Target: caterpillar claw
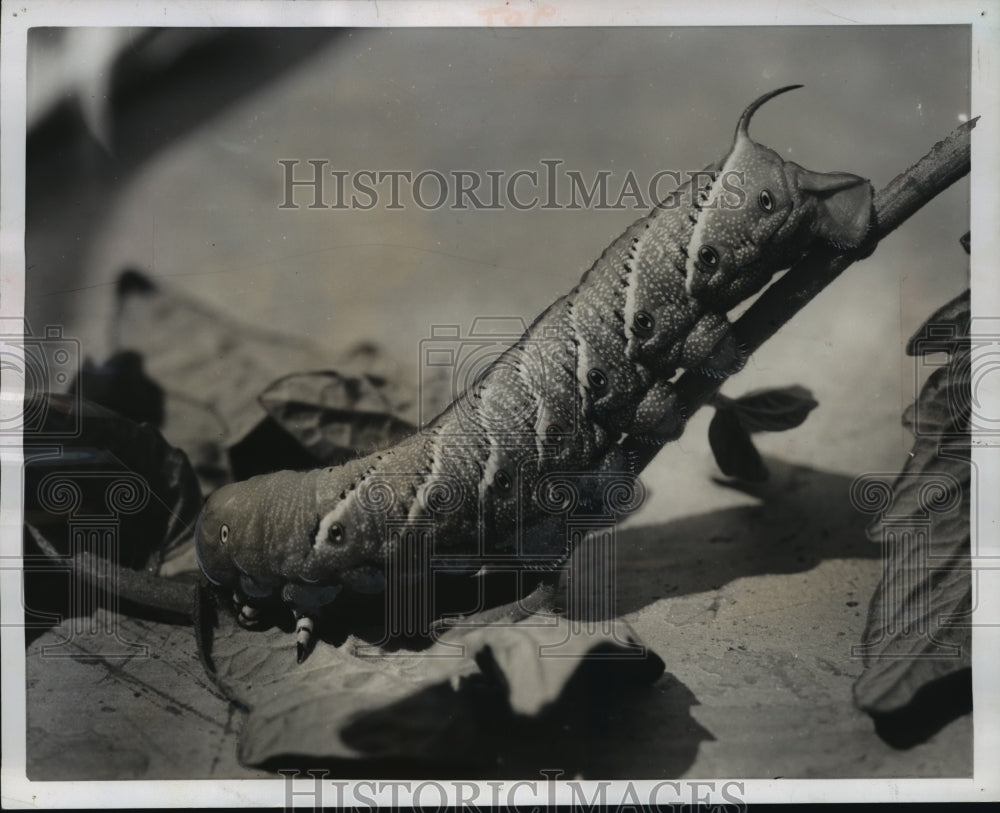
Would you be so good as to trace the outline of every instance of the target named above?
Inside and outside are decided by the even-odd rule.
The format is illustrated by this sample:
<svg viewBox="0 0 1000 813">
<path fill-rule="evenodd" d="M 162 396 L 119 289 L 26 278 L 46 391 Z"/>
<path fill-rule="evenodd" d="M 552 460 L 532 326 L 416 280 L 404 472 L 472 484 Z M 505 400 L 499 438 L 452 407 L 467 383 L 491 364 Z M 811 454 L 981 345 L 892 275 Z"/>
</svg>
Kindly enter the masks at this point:
<svg viewBox="0 0 1000 813">
<path fill-rule="evenodd" d="M 296 612 L 296 637 L 297 663 L 301 664 L 306 658 L 311 650 L 312 636 L 314 625 L 313 619 L 307 615 L 301 615 Z"/>
<path fill-rule="evenodd" d="M 723 371 L 717 370 L 707 367 L 699 367 L 698 372 L 704 376 L 716 380 L 722 380 L 728 377 L 727 373 Z"/>
<path fill-rule="evenodd" d="M 235 589 L 232 595 L 232 604 L 237 623 L 241 628 L 249 630 L 260 629 L 262 622 L 261 612 L 259 608 L 249 603 L 248 597 L 241 590 Z"/>
<path fill-rule="evenodd" d="M 738 341 L 736 357 L 732 368 L 729 372 L 732 374 L 740 372 L 745 366 L 749 357 L 749 347 L 744 341 Z"/>
<path fill-rule="evenodd" d="M 241 628 L 250 630 L 259 628 L 261 624 L 260 610 L 250 604 L 244 603 L 238 609 L 236 618 L 238 624 Z"/>
</svg>

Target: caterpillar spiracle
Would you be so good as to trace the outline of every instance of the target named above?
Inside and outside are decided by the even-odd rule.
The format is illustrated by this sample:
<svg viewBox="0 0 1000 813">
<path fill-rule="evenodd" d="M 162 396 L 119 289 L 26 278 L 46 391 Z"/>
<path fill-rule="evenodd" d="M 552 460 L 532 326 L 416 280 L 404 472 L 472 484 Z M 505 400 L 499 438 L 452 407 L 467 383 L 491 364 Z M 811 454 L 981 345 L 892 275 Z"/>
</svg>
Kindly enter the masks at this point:
<svg viewBox="0 0 1000 813">
<path fill-rule="evenodd" d="M 872 197 L 871 183 L 853 174 L 811 172 L 750 139 L 747 126 L 763 103 L 799 85 L 772 90 L 751 103 L 740 116 L 730 151 L 704 174 L 706 184 L 684 183 L 611 243 L 573 289 L 552 303 L 463 395 L 424 429 L 387 448 L 338 466 L 303 472 L 283 471 L 224 486 L 210 496 L 196 526 L 196 546 L 201 570 L 212 584 L 232 591 L 246 621 L 263 602 L 284 601 L 295 615 L 299 661 L 309 652 L 314 618 L 344 590 L 375 591 L 385 588 L 384 566 L 407 533 L 433 520 L 435 552 L 467 557 L 470 573 L 492 556 L 512 555 L 525 565 L 556 565 L 567 555 L 565 535 L 555 531 L 538 484 L 553 472 L 601 473 L 626 470 L 620 440 L 626 435 L 673 439 L 683 431 L 684 413 L 671 381 L 680 367 L 723 378 L 742 368 L 745 358 L 726 313 L 762 289 L 776 272 L 789 266 L 819 238 L 844 248 L 859 245 L 868 230 Z"/>
</svg>

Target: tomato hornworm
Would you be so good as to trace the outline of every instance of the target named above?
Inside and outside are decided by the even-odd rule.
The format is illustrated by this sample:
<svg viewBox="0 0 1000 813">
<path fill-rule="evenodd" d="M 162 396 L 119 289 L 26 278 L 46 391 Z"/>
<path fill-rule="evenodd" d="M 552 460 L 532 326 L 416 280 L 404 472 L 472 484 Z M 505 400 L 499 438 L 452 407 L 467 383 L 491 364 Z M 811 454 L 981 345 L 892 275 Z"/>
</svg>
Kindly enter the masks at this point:
<svg viewBox="0 0 1000 813">
<path fill-rule="evenodd" d="M 569 554 L 546 503 L 555 473 L 580 473 L 586 498 L 601 500 L 600 474 L 629 470 L 620 442 L 625 436 L 670 440 L 682 434 L 685 415 L 670 381 L 681 367 L 721 379 L 743 368 L 745 354 L 725 314 L 763 288 L 774 274 L 798 260 L 818 238 L 843 248 L 859 246 L 869 227 L 872 193 L 869 181 L 852 174 L 811 172 L 751 140 L 747 126 L 759 106 L 800 85 L 770 91 L 750 104 L 740 117 L 729 154 L 674 191 L 612 242 L 571 291 L 555 301 L 470 387 L 425 428 L 390 447 L 338 466 L 303 472 L 283 471 L 224 486 L 210 496 L 197 524 L 196 543 L 200 567 L 211 584 L 233 590 L 242 623 L 253 624 L 259 605 L 280 598 L 295 614 L 299 661 L 308 653 L 314 618 L 344 589 L 364 592 L 386 589 L 385 562 L 400 555 L 404 541 L 432 522 L 435 552 L 466 559 L 469 572 L 479 571 L 491 557 L 506 556 L 526 567 L 557 567 Z M 402 569 L 420 579 L 420 563 L 405 562 Z"/>
</svg>

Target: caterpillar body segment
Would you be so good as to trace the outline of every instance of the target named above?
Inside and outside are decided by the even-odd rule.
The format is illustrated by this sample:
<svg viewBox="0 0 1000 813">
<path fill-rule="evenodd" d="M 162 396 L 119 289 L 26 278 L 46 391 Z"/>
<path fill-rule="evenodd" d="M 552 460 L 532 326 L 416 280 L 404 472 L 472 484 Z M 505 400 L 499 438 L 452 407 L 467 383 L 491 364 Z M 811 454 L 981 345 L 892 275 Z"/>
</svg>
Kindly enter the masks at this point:
<svg viewBox="0 0 1000 813">
<path fill-rule="evenodd" d="M 209 497 L 195 532 L 200 566 L 211 583 L 233 589 L 245 600 L 240 617 L 250 622 L 254 604 L 280 598 L 294 611 L 300 661 L 308 651 L 316 615 L 344 589 L 368 593 L 384 590 L 386 562 L 399 554 L 401 542 L 432 524 L 434 553 L 467 563 L 470 574 L 490 568 L 491 557 L 504 557 L 526 568 L 557 567 L 568 555 L 565 535 L 548 504 L 554 474 L 575 472 L 582 502 L 604 500 L 599 474 L 629 469 L 619 443 L 624 435 L 670 440 L 681 434 L 686 415 L 670 381 L 680 367 L 723 378 L 742 368 L 746 356 L 725 313 L 763 288 L 775 273 L 791 265 L 819 238 L 843 247 L 859 245 L 869 225 L 872 191 L 867 180 L 847 173 L 812 173 L 749 139 L 750 116 L 765 102 L 795 85 L 760 96 L 741 115 L 730 152 L 708 173 L 699 173 L 613 241 L 571 291 L 558 299 L 427 428 L 389 448 L 341 465 L 302 473 L 280 472 L 225 486 Z M 403 575 L 421 579 L 420 561 L 401 564 Z"/>
</svg>

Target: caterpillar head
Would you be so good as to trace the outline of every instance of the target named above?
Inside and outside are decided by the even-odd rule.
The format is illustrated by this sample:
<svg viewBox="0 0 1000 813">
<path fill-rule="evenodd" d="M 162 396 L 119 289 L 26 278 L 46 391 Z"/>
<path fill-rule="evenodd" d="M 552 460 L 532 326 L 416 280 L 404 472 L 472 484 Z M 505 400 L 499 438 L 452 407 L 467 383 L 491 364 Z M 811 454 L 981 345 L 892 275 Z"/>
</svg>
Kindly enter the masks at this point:
<svg viewBox="0 0 1000 813">
<path fill-rule="evenodd" d="M 696 193 L 697 218 L 691 241 L 687 247 L 686 288 L 689 295 L 712 309 L 723 313 L 761 289 L 775 272 L 792 265 L 818 237 L 841 248 L 858 247 L 868 230 L 873 190 L 867 180 L 847 172 L 817 173 L 782 159 L 776 152 L 749 139 L 748 122 L 759 107 L 774 96 L 802 86 L 794 84 L 763 95 L 745 109 L 737 126 L 733 145 L 708 188 Z"/>
<path fill-rule="evenodd" d="M 309 582 L 334 579 L 344 570 L 360 564 L 359 547 L 351 542 L 344 528 L 320 527 L 328 509 L 317 496 L 321 478 L 324 491 L 345 486 L 355 474 L 346 467 L 306 472 L 283 471 L 259 476 L 221 487 L 209 497 L 198 520 L 195 532 L 196 553 L 202 572 L 215 584 L 254 584 L 263 594 L 288 581 Z"/>
</svg>

